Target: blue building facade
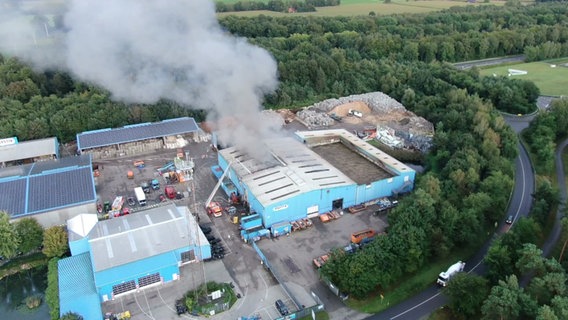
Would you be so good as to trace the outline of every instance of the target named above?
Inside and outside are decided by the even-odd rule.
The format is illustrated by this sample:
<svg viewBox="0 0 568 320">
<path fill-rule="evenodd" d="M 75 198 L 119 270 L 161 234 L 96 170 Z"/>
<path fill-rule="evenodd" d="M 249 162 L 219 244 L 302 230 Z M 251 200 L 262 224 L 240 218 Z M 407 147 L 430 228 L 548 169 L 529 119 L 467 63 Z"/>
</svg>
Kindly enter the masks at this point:
<svg viewBox="0 0 568 320">
<path fill-rule="evenodd" d="M 72 255 L 69 259 L 75 259 L 80 256 L 83 267 L 88 260 L 89 276 L 82 280 L 94 289 L 89 291 L 90 302 L 95 291 L 99 310 L 101 302 L 114 299 L 119 296 L 151 286 L 163 284 L 178 279 L 180 274 L 180 266 L 186 263 L 205 260 L 211 258 L 211 247 L 194 218 L 186 207 L 176 207 L 174 204 L 138 212 L 135 214 L 98 222 L 95 215 L 81 215 L 69 221 L 69 244 Z M 65 306 L 65 310 L 61 309 L 61 314 L 70 311 L 78 311 L 80 307 L 73 301 L 82 301 L 73 295 L 69 295 L 60 300 L 60 306 Z M 59 274 L 64 280 L 75 275 L 67 269 Z"/>
</svg>

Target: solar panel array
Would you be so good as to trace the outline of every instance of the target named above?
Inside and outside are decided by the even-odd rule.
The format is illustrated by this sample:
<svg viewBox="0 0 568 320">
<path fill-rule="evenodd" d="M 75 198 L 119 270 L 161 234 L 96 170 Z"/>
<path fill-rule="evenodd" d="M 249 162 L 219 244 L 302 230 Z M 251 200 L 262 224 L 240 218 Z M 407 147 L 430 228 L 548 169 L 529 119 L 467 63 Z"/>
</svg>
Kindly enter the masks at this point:
<svg viewBox="0 0 568 320">
<path fill-rule="evenodd" d="M 5 211 L 9 214 L 22 214 L 25 210 L 25 203 L 26 183 L 26 179 L 24 178 L 0 183 L 0 210 Z"/>
<path fill-rule="evenodd" d="M 49 211 L 78 204 L 97 201 L 94 188 L 90 155 L 85 156 L 69 157 L 56 160 L 38 162 L 27 165 L 8 167 L 0 170 L 0 210 L 4 210 L 13 217 Z"/>
<path fill-rule="evenodd" d="M 185 117 L 183 118 L 165 120 L 161 122 L 153 123 L 148 123 L 123 127 L 115 129 L 90 131 L 77 134 L 78 149 L 82 150 L 137 141 L 174 135 L 191 133 L 198 130 L 197 124 L 193 118 Z"/>
<path fill-rule="evenodd" d="M 76 170 L 72 170 L 46 175 L 42 175 L 30 177 L 29 190 L 28 212 L 38 212 L 47 211 L 51 209 L 68 206 L 73 204 L 91 201 L 96 198 L 92 180 L 92 173 L 91 168 L 81 168 Z"/>
</svg>

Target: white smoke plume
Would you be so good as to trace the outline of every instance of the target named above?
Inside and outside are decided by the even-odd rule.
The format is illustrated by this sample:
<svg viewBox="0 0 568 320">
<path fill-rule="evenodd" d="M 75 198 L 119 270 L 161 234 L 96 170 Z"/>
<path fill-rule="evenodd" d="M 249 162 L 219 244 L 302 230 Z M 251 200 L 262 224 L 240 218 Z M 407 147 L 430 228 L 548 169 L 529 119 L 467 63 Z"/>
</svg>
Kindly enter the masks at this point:
<svg viewBox="0 0 568 320">
<path fill-rule="evenodd" d="M 268 52 L 224 31 L 218 23 L 213 2 L 208 0 L 74 0 L 67 3 L 64 14 L 65 33 L 49 35 L 57 40 L 39 50 L 36 37 L 38 26 L 37 20 L 34 26 L 12 12 L 10 32 L 0 32 L 0 49 L 30 60 L 36 66 L 51 67 L 56 64 L 73 74 L 76 78 L 102 86 L 111 92 L 113 99 L 131 103 L 154 103 L 161 99 L 173 100 L 183 105 L 208 110 L 209 120 L 217 124 L 220 142 L 241 148 L 256 156 L 260 155 L 258 140 L 273 135 L 278 124 L 261 118 L 262 96 L 276 89 L 278 84 L 276 62 Z"/>
</svg>

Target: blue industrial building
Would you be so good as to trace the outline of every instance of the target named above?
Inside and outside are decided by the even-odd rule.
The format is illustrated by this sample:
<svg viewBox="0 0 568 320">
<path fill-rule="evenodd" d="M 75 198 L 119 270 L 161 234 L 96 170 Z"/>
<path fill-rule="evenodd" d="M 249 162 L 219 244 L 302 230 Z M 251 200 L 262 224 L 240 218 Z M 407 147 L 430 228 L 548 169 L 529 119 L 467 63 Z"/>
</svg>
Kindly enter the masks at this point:
<svg viewBox="0 0 568 320">
<path fill-rule="evenodd" d="M 79 214 L 86 213 L 96 213 L 96 195 L 92 169 L 92 163 L 89 155 L 36 162 L 31 164 L 7 167 L 0 169 L 0 210 L 6 211 L 12 219 L 32 216 L 45 227 L 64 224 L 68 220 Z"/>
<path fill-rule="evenodd" d="M 95 215 L 80 215 L 68 222 L 70 248 L 72 257 L 59 261 L 60 315 L 70 311 L 80 313 L 85 320 L 94 319 L 99 320 L 96 310 L 101 310 L 100 303 L 152 286 L 179 279 L 180 266 L 187 263 L 205 260 L 211 258 L 211 246 L 187 207 L 178 207 L 172 204 L 137 212 L 133 214 L 98 222 Z M 86 310 L 93 315 L 81 314 L 80 310 Z M 82 283 L 75 288 L 69 283 Z M 92 305 L 84 306 L 87 300 Z"/>
<path fill-rule="evenodd" d="M 311 218 L 335 209 L 342 209 L 361 204 L 368 204 L 381 198 L 412 190 L 416 171 L 345 130 L 341 130 L 296 132 L 295 138 L 289 137 L 266 140 L 259 148 L 267 150 L 265 158 L 255 159 L 234 147 L 220 150 L 218 154 L 218 168 L 212 169 L 224 171 L 229 170 L 225 176 L 236 188 L 241 197 L 258 216 L 247 217 L 240 223 L 244 230 L 257 230 L 260 224 L 266 229 L 274 227 L 281 234 L 288 230 L 287 223 L 307 217 Z"/>
</svg>

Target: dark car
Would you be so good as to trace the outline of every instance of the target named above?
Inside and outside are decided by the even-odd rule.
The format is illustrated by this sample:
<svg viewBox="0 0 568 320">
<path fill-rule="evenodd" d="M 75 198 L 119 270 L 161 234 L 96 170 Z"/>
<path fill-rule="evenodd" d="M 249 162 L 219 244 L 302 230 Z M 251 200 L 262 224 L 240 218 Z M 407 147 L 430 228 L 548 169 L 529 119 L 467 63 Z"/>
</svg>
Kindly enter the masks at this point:
<svg viewBox="0 0 568 320">
<path fill-rule="evenodd" d="M 211 241 L 215 239 L 216 239 L 213 235 L 209 234 L 207 236 L 206 234 L 206 239 L 209 241 Z"/>
<path fill-rule="evenodd" d="M 178 316 L 188 312 L 188 310 L 186 306 L 183 302 L 182 300 L 178 300 L 177 302 L 176 300 L 176 312 Z"/>
<path fill-rule="evenodd" d="M 128 205 L 132 207 L 136 205 L 136 202 L 134 198 L 132 197 L 128 197 L 127 200 Z"/>
<path fill-rule="evenodd" d="M 282 300 L 278 299 L 277 301 L 276 299 L 275 305 L 277 309 L 283 317 L 289 314 L 289 311 L 287 307 L 283 302 Z"/>
<path fill-rule="evenodd" d="M 506 224 L 512 224 L 513 222 L 513 216 L 511 215 L 509 215 L 505 221 Z"/>
<path fill-rule="evenodd" d="M 219 243 L 221 240 L 217 238 L 215 238 L 209 241 L 211 245 Z"/>
</svg>

